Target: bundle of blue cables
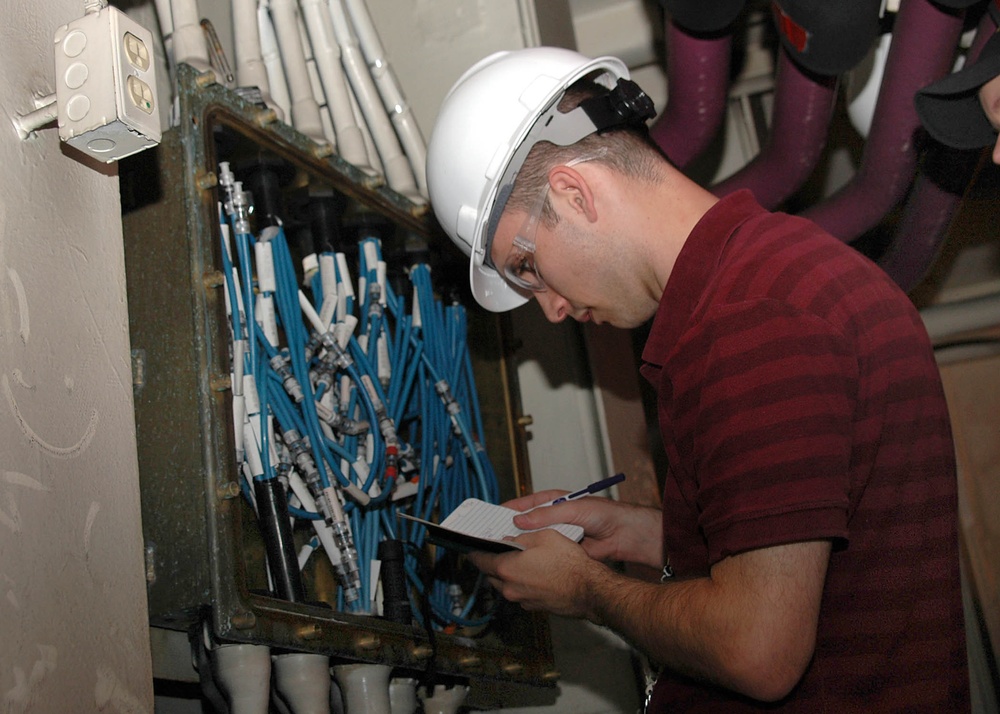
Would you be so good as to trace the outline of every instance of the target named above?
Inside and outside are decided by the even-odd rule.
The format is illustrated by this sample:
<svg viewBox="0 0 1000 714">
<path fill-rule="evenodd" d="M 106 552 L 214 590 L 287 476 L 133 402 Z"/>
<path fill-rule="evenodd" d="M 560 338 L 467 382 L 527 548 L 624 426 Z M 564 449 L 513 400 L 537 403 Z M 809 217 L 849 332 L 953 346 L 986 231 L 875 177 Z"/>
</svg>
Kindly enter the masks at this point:
<svg viewBox="0 0 1000 714">
<path fill-rule="evenodd" d="M 312 255 L 314 270 L 306 274 L 309 295 L 299 289 L 300 279 L 281 225 L 251 234 L 242 186 L 227 175 L 225 211 L 220 210 L 221 250 L 232 341 L 234 406 L 237 454 L 247 500 L 253 501 L 252 479 L 283 479 L 289 482 L 289 514 L 296 524 L 308 524 L 315 532 L 298 551 L 301 568 L 315 552 L 325 551 L 341 583 L 335 605 L 339 610 L 372 613 L 376 584 L 371 575 L 379 543 L 386 538 L 407 543 L 406 571 L 414 616 L 424 627 L 476 626 L 490 617 L 481 596 L 485 586 L 481 579 L 445 566 L 455 560 L 442 549 L 427 546 L 425 526 L 396 516 L 401 512 L 429 521 L 441 521 L 468 497 L 498 503 L 498 483 L 483 443 L 483 425 L 467 339 L 467 313 L 460 304 L 445 304 L 436 297 L 428 264 L 414 264 L 407 269 L 412 295 L 409 301 L 395 293 L 387 277 L 378 236 L 359 236 L 356 295 L 343 253 Z"/>
</svg>

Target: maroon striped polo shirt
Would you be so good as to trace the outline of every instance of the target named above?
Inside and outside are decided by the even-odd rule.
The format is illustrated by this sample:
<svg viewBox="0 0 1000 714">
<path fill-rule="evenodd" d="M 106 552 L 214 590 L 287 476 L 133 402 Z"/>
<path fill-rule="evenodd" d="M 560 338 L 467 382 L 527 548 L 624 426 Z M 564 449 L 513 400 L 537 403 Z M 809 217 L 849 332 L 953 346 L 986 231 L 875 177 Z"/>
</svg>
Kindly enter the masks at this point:
<svg viewBox="0 0 1000 714">
<path fill-rule="evenodd" d="M 815 656 L 802 681 L 782 705 L 763 705 L 666 673 L 658 684 L 650 711 L 752 711 L 758 709 L 804 712 L 952 712 L 969 710 L 968 680 L 959 573 L 955 462 L 949 420 L 936 362 L 921 320 L 905 294 L 872 262 L 804 219 L 764 211 L 746 190 L 722 198 L 700 221 L 683 247 L 663 295 L 644 351 L 642 373 L 657 388 L 659 423 L 670 466 L 665 485 L 663 526 L 666 551 L 677 576 L 708 575 L 711 564 L 742 551 L 812 539 L 834 540 L 822 603 Z"/>
</svg>

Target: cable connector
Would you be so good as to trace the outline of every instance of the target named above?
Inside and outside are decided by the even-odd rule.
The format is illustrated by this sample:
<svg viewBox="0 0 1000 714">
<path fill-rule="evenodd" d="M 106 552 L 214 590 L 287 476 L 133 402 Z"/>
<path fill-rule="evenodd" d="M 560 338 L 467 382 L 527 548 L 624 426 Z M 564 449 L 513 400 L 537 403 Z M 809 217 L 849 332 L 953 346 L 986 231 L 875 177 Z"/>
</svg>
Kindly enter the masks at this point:
<svg viewBox="0 0 1000 714">
<path fill-rule="evenodd" d="M 302 436 L 293 428 L 282 432 L 282 437 L 294 463 L 298 471 L 302 474 L 305 481 L 311 490 L 321 489 L 321 477 L 311 453 L 311 447 L 308 436 Z"/>
<path fill-rule="evenodd" d="M 301 403 L 304 399 L 304 394 L 301 385 L 292 372 L 290 365 L 290 361 L 286 351 L 284 351 L 268 360 L 270 365 L 282 380 L 283 389 L 290 395 L 296 404 Z"/>
<path fill-rule="evenodd" d="M 367 432 L 370 428 L 370 423 L 366 420 L 353 420 L 348 418 L 325 404 L 321 402 L 316 402 L 316 409 L 318 417 L 325 423 L 329 425 L 335 430 L 343 434 L 351 436 L 357 436 Z"/>
</svg>

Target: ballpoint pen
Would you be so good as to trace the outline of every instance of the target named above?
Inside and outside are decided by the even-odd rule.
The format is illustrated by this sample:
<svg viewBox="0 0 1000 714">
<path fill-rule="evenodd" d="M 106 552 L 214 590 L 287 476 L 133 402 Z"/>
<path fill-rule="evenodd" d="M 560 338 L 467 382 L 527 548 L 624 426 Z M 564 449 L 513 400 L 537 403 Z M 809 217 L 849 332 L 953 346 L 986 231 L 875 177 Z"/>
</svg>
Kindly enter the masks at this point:
<svg viewBox="0 0 1000 714">
<path fill-rule="evenodd" d="M 624 473 L 619 473 L 612 476 L 595 482 L 581 489 L 559 497 L 531 509 L 546 507 L 568 501 L 573 500 L 605 490 L 610 487 L 621 482 L 626 478 Z"/>
</svg>

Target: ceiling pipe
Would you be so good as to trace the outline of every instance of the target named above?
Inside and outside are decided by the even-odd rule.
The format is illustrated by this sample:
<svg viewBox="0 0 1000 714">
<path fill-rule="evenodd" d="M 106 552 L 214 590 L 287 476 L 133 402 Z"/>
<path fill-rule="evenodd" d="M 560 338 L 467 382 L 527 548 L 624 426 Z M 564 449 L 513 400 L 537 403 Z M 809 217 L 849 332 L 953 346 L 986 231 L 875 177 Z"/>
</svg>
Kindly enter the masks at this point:
<svg viewBox="0 0 1000 714">
<path fill-rule="evenodd" d="M 667 57 L 668 102 L 661 116 L 650 130 L 652 138 L 678 168 L 683 168 L 707 148 L 717 133 L 724 119 L 727 97 L 732 40 L 732 34 L 693 35 L 668 18 L 665 24 Z"/>
<path fill-rule="evenodd" d="M 901 222 L 894 235 L 891 243 L 879 261 L 879 265 L 904 291 L 909 292 L 918 286 L 928 274 L 946 239 L 951 224 L 982 155 L 982 150 L 964 151 L 951 149 L 930 141 L 920 173 L 908 198 Z M 998 30 L 989 13 L 985 13 L 968 54 L 966 63 L 974 62 L 986 41 Z"/>
<path fill-rule="evenodd" d="M 913 102 L 913 96 L 918 89 L 948 73 L 962 28 L 963 13 L 944 9 L 927 0 L 904 0 L 896 18 L 892 42 L 869 136 L 864 148 L 860 167 L 850 182 L 831 197 L 805 211 L 802 215 L 844 241 L 852 241 L 874 226 L 903 198 L 913 179 L 917 158 L 914 136 L 920 124 Z"/>
<path fill-rule="evenodd" d="M 733 175 L 710 188 L 714 194 L 721 197 L 743 188 L 751 189 L 759 203 L 769 210 L 775 209 L 804 183 L 813 171 L 823 151 L 835 105 L 837 82 L 836 77 L 813 74 L 801 68 L 783 48 L 779 52 L 771 127 L 766 145 L 752 161 Z"/>
<path fill-rule="evenodd" d="M 878 261 L 881 268 L 906 292 L 910 292 L 923 281 L 940 252 L 952 221 L 981 156 L 981 151 L 958 151 L 932 145 L 924 158 L 923 166 L 909 195 L 903 215 L 889 246 Z"/>
</svg>

